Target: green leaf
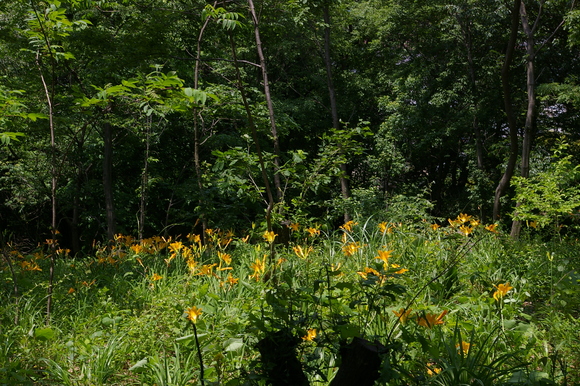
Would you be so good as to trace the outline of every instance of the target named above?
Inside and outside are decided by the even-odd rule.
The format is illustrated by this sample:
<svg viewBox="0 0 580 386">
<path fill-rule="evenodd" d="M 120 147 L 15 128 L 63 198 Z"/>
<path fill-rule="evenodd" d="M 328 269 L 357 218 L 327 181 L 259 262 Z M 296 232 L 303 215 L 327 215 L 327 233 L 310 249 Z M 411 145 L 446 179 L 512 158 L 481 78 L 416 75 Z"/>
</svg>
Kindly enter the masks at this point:
<svg viewBox="0 0 580 386">
<path fill-rule="evenodd" d="M 29 113 L 25 115 L 25 118 L 35 121 L 38 119 L 46 119 L 50 118 L 45 114 L 39 113 Z"/>
<path fill-rule="evenodd" d="M 103 317 L 101 320 L 101 324 L 102 324 L 107 327 L 115 324 L 115 320 L 113 318 L 107 317 Z"/>
<path fill-rule="evenodd" d="M 346 339 L 354 337 L 359 337 L 360 333 L 359 329 L 356 325 L 350 324 L 344 324 L 346 325 L 341 325 L 337 327 L 337 330 L 340 334 L 342 339 Z"/>
<path fill-rule="evenodd" d="M 129 368 L 129 372 L 130 371 L 137 373 L 140 373 L 146 370 L 147 368 L 148 363 L 148 359 L 146 358 L 144 358 Z"/>
<path fill-rule="evenodd" d="M 236 351 L 243 347 L 244 345 L 243 339 L 239 338 L 231 338 L 225 341 L 224 344 L 224 351 L 228 352 L 235 351 Z"/>
<path fill-rule="evenodd" d="M 53 340 L 56 335 L 55 331 L 51 328 L 50 327 L 46 327 L 44 328 L 38 328 L 34 330 L 34 337 L 39 340 L 44 341 Z"/>
<path fill-rule="evenodd" d="M 1 132 L 0 135 L 0 141 L 3 145 L 7 145 L 12 141 L 19 141 L 18 137 L 26 136 L 25 135 L 25 134 L 17 132 Z"/>
</svg>

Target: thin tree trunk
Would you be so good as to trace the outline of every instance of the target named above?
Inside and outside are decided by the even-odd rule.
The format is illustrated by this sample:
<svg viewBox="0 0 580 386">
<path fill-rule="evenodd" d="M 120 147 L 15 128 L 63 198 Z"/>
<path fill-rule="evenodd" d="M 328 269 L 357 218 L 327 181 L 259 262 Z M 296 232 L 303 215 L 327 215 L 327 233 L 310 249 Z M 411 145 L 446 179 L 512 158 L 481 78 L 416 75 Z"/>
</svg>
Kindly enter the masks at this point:
<svg viewBox="0 0 580 386">
<path fill-rule="evenodd" d="M 42 67 L 40 61 L 40 52 L 37 52 L 36 61 L 47 102 L 48 109 L 50 137 L 51 159 L 50 174 L 51 172 L 51 229 L 52 241 L 50 244 L 51 251 L 50 256 L 49 281 L 47 291 L 46 320 L 46 324 L 50 325 L 52 306 L 52 298 L 53 290 L 56 247 L 57 222 L 56 217 L 56 209 L 57 203 L 56 196 L 57 184 L 56 151 L 53 104 L 54 86 L 54 73 L 50 91 L 42 71 Z"/>
<path fill-rule="evenodd" d="M 232 36 L 230 33 L 230 40 L 233 58 L 234 67 L 236 71 L 236 75 L 238 84 L 238 88 L 240 92 L 250 128 L 251 128 L 252 136 L 256 149 L 262 177 L 267 196 L 267 202 L 268 204 L 266 212 L 266 222 L 268 231 L 272 231 L 271 214 L 274 204 L 274 200 L 269 181 L 266 169 L 258 139 L 256 127 L 253 118 L 250 107 L 247 101 L 246 95 L 240 73 L 235 44 Z M 273 258 L 273 252 L 270 257 Z"/>
<path fill-rule="evenodd" d="M 205 232 L 207 228 L 207 220 L 204 208 L 205 206 L 203 196 L 204 187 L 202 178 L 202 174 L 200 158 L 200 145 L 199 122 L 198 112 L 194 110 L 194 167 L 196 175 L 199 192 L 199 197 L 198 202 L 200 209 L 200 216 L 202 227 L 201 238 L 205 239 Z M 201 43 L 204 32 L 211 18 L 207 17 L 198 35 L 196 49 L 196 57 L 194 75 L 194 89 L 197 89 L 199 85 L 199 69 L 201 58 Z M 218 2 L 214 0 L 213 7 L 215 8 Z"/>
<path fill-rule="evenodd" d="M 332 76 L 331 49 L 330 22 L 331 22 L 328 3 L 323 6 L 323 13 L 324 21 L 326 25 L 324 31 L 324 58 L 327 76 L 327 82 L 333 127 L 336 130 L 340 129 L 340 124 L 336 100 L 336 94 Z M 347 164 L 343 163 L 340 166 L 341 173 L 340 177 L 341 195 L 344 200 L 350 198 L 350 188 L 348 178 Z M 345 209 L 344 218 L 344 223 L 348 222 L 351 218 L 349 213 Z"/>
<path fill-rule="evenodd" d="M 514 0 L 511 17 L 510 35 L 502 68 L 501 75 L 504 104 L 509 130 L 510 144 L 508 162 L 504 173 L 496 189 L 495 194 L 493 213 L 493 219 L 498 220 L 500 216 L 501 204 L 501 198 L 505 193 L 509 185 L 514 172 L 518 154 L 518 146 L 519 140 L 518 138 L 516 116 L 513 110 L 510 86 L 509 84 L 510 76 L 510 67 L 513 59 L 519 23 L 520 0 Z"/>
<path fill-rule="evenodd" d="M 142 240 L 144 236 L 145 221 L 146 217 L 147 195 L 149 179 L 148 178 L 148 172 L 150 149 L 150 141 L 152 121 L 152 117 L 150 115 L 146 117 L 146 126 L 145 147 L 144 162 L 141 179 L 141 189 L 140 206 L 139 215 L 138 234 L 138 238 Z"/>
<path fill-rule="evenodd" d="M 521 176 L 525 178 L 529 178 L 530 161 L 531 143 L 533 139 L 535 123 L 536 97 L 535 94 L 535 81 L 534 60 L 536 55 L 534 34 L 539 19 L 541 15 L 539 13 L 533 28 L 529 25 L 528 16 L 526 10 L 525 4 L 522 0 L 520 9 L 522 26 L 526 36 L 526 52 L 527 56 L 526 60 L 527 78 L 527 97 L 528 101 L 522 146 L 521 163 Z M 513 238 L 518 238 L 521 230 L 521 220 L 513 220 L 510 236 Z M 518 202 L 516 207 L 520 205 Z"/>
<path fill-rule="evenodd" d="M 458 23 L 462 26 L 464 38 L 464 42 L 466 50 L 471 89 L 471 93 L 473 100 L 473 110 L 472 127 L 475 139 L 476 159 L 478 169 L 482 171 L 484 170 L 484 161 L 483 138 L 478 119 L 479 101 L 475 64 L 473 58 L 473 54 L 472 33 L 471 29 L 472 23 L 469 16 L 464 20 L 458 15 L 457 17 Z M 480 202 L 480 221 L 485 222 L 484 207 Z"/>
<path fill-rule="evenodd" d="M 472 51 L 472 42 L 471 35 L 470 22 L 468 19 L 465 29 L 465 43 L 467 54 L 472 95 L 474 99 L 474 103 L 473 105 L 474 109 L 472 125 L 475 136 L 476 152 L 477 168 L 483 170 L 483 143 L 482 136 L 477 117 L 478 107 L 477 96 L 477 82 L 475 68 Z"/>
<path fill-rule="evenodd" d="M 77 171 L 75 181 L 75 187 L 73 201 L 73 209 L 72 218 L 70 222 L 71 230 L 71 247 L 73 256 L 80 252 L 80 233 L 79 228 L 80 206 L 80 196 L 82 187 L 83 175 L 83 168 L 79 161 L 79 165 L 77 167 Z"/>
<path fill-rule="evenodd" d="M 113 241 L 116 232 L 115 213 L 113 191 L 113 151 L 112 128 L 110 122 L 105 122 L 103 126 L 104 153 L 103 156 L 103 183 L 105 202 L 107 229 L 107 237 L 108 241 Z"/>
<path fill-rule="evenodd" d="M 269 113 L 271 132 L 273 137 L 274 157 L 274 167 L 275 171 L 274 176 L 274 185 L 275 185 L 277 201 L 281 202 L 283 198 L 283 192 L 279 173 L 280 165 L 280 154 L 279 141 L 272 100 L 269 86 L 268 75 L 265 59 L 263 52 L 259 29 L 259 22 L 254 8 L 253 0 L 247 0 L 254 26 L 254 31 L 256 43 L 256 47 L 261 67 L 264 86 L 264 91 Z"/>
</svg>

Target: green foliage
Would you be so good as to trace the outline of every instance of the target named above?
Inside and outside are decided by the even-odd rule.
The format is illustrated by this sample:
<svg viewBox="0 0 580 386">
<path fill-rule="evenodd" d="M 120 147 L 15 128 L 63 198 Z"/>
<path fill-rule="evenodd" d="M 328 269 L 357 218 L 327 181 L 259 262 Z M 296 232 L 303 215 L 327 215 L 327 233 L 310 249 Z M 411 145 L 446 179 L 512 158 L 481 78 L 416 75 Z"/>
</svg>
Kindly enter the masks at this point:
<svg viewBox="0 0 580 386">
<path fill-rule="evenodd" d="M 580 44 L 580 11 L 572 9 L 569 12 L 566 17 L 566 21 L 565 28 L 570 31 L 568 38 L 568 43 L 571 47 Z"/>
<path fill-rule="evenodd" d="M 24 118 L 34 122 L 38 119 L 45 119 L 49 118 L 45 114 L 37 113 L 25 113 L 27 109 L 22 100 L 23 90 L 10 90 L 0 84 L 0 143 L 3 145 L 9 145 L 11 141 L 19 141 L 19 138 L 25 136 L 25 134 L 21 132 L 17 132 L 5 131 L 15 126 L 15 118 Z"/>
<path fill-rule="evenodd" d="M 209 18 L 215 19 L 217 23 L 221 25 L 225 30 L 231 31 L 243 24 L 237 20 L 243 17 L 240 13 L 234 12 L 227 12 L 224 8 L 220 7 L 216 8 L 210 4 L 207 4 L 201 13 L 201 17 L 203 21 Z"/>
<path fill-rule="evenodd" d="M 46 9 L 37 9 L 34 2 L 31 3 L 33 8 L 30 12 L 27 21 L 29 27 L 25 31 L 29 39 L 29 43 L 38 51 L 56 61 L 75 59 L 74 55 L 70 52 L 66 51 L 65 47 L 59 43 L 65 38 L 69 37 L 75 28 L 85 28 L 92 23 L 88 20 L 75 20 L 71 21 L 67 16 L 67 9 L 61 7 L 61 2 L 56 0 L 46 2 Z"/>
<path fill-rule="evenodd" d="M 145 383 L 163 386 L 184 386 L 191 383 L 191 380 L 196 378 L 196 367 L 200 365 L 196 363 L 195 352 L 191 352 L 183 358 L 179 344 L 175 344 L 173 348 L 174 357 L 168 357 L 169 354 L 163 351 L 163 355 L 155 354 L 145 363 L 144 367 L 148 370 L 144 375 Z M 129 370 L 138 371 L 143 367 L 143 361 L 140 361 Z"/>
<path fill-rule="evenodd" d="M 24 254 L 7 245 L 18 279 L 19 291 L 17 295 L 20 321 L 14 324 L 14 304 L 7 290 L 0 304 L 8 304 L 0 333 L 5 345 L 0 357 L 0 369 L 10 372 L 11 382 L 51 382 L 66 385 L 186 384 L 200 381 L 196 336 L 202 351 L 205 384 L 241 384 L 263 378 L 257 342 L 282 330 L 297 344 L 295 353 L 311 383 L 327 384 L 334 376 L 340 363 L 341 342 L 359 338 L 388 348 L 382 357 L 382 385 L 409 383 L 442 385 L 469 384 L 510 384 L 545 385 L 577 381 L 574 365 L 578 359 L 576 343 L 568 338 L 576 332 L 577 288 L 573 272 L 579 271 L 576 248 L 565 241 L 549 245 L 533 242 L 516 244 L 489 225 L 485 227 L 473 217 L 462 214 L 441 228 L 417 219 L 391 223 L 371 219 L 343 224 L 338 230 L 307 224 L 292 224 L 288 244 L 273 244 L 277 259 L 267 261 L 270 245 L 258 227 L 243 237 L 216 229 L 207 230 L 205 244 L 195 233 L 179 240 L 157 237 L 140 241 L 120 234 L 113 245 L 96 245 L 89 258 L 56 260 L 55 307 L 51 326 L 43 326 L 42 307 L 50 247 Z M 454 291 L 444 291 L 446 273 L 454 270 Z M 191 309 L 196 309 L 195 331 L 186 317 Z M 33 371 L 39 364 L 46 370 L 39 375 Z M 10 278 L 8 270 L 2 269 L 3 281 Z M 509 288 L 501 295 L 494 295 L 501 288 Z M 555 252 L 546 260 L 546 249 Z"/>
<path fill-rule="evenodd" d="M 514 219 L 532 222 L 542 228 L 552 224 L 558 230 L 564 218 L 575 214 L 580 205 L 580 189 L 577 185 L 580 166 L 572 165 L 572 155 L 565 153 L 568 147 L 567 143 L 561 143 L 553 151 L 552 161 L 546 170 L 528 178 L 514 177 L 514 185 L 516 192 L 514 200 L 519 203 L 513 215 Z"/>
</svg>

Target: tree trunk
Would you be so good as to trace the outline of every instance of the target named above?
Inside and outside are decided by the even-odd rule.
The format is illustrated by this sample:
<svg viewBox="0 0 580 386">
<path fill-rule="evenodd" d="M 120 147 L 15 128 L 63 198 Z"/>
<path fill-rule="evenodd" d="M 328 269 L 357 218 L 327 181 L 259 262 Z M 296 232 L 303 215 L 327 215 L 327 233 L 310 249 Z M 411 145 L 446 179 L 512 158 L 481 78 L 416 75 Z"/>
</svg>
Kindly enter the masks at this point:
<svg viewBox="0 0 580 386">
<path fill-rule="evenodd" d="M 279 173 L 280 163 L 280 155 L 279 142 L 272 100 L 269 86 L 268 75 L 265 59 L 263 52 L 259 29 L 259 22 L 254 8 L 253 0 L 248 0 L 248 3 L 254 27 L 256 46 L 263 78 L 265 96 L 269 113 L 271 132 L 273 137 L 274 157 L 274 166 L 275 170 L 274 177 L 274 183 L 276 192 L 277 202 L 281 202 L 283 199 L 283 192 Z"/>
<path fill-rule="evenodd" d="M 253 118 L 250 107 L 247 100 L 244 86 L 242 80 L 237 57 L 235 44 L 232 36 L 230 33 L 230 40 L 234 67 L 236 71 L 237 85 L 239 90 L 252 134 L 252 136 L 258 157 L 261 173 L 266 192 L 267 198 L 266 222 L 268 231 L 272 231 L 271 214 L 274 204 L 274 200 L 269 181 L 260 145 L 258 140 L 257 131 Z M 271 260 L 273 260 L 273 248 L 271 254 Z"/>
<path fill-rule="evenodd" d="M 324 21 L 326 25 L 324 31 L 324 58 L 327 76 L 327 82 L 333 127 L 334 129 L 339 130 L 340 128 L 340 124 L 336 100 L 336 94 L 332 76 L 331 49 L 330 22 L 331 22 L 328 3 L 323 6 L 323 13 Z M 341 173 L 340 177 L 341 195 L 344 200 L 350 198 L 350 188 L 348 178 L 348 174 L 347 165 L 343 163 L 340 166 Z M 345 223 L 351 220 L 350 214 L 345 209 L 344 218 Z"/>
<path fill-rule="evenodd" d="M 536 55 L 534 34 L 539 19 L 541 15 L 539 13 L 533 28 L 529 25 L 528 16 L 526 10 L 525 4 L 522 0 L 520 9 L 522 26 L 526 36 L 526 52 L 527 56 L 526 60 L 527 80 L 527 109 L 522 146 L 521 163 L 521 176 L 525 178 L 529 178 L 531 143 L 534 135 L 536 102 L 535 89 L 535 81 L 534 60 Z M 521 230 L 521 220 L 513 220 L 510 236 L 513 238 L 518 238 Z M 519 202 L 515 207 L 519 206 Z"/>
<path fill-rule="evenodd" d="M 37 52 L 36 61 L 47 102 L 49 122 L 51 159 L 50 173 L 51 175 L 51 240 L 50 247 L 51 251 L 50 256 L 49 279 L 47 290 L 46 323 L 48 326 L 51 320 L 53 287 L 54 283 L 54 274 L 56 254 L 56 235 L 58 234 L 56 217 L 57 211 L 57 200 L 56 196 L 57 186 L 57 160 L 55 136 L 54 117 L 53 102 L 54 98 L 54 70 L 55 62 L 51 56 L 52 67 L 52 81 L 50 91 L 45 79 L 42 68 L 40 52 Z"/>
<path fill-rule="evenodd" d="M 113 150 L 112 129 L 109 122 L 105 122 L 103 126 L 104 153 L 103 156 L 103 183 L 105 202 L 107 229 L 107 237 L 108 241 L 112 241 L 116 232 L 115 214 L 113 192 Z"/>
<path fill-rule="evenodd" d="M 200 217 L 202 226 L 201 239 L 205 240 L 205 232 L 207 228 L 207 220 L 204 208 L 205 208 L 203 197 L 203 193 L 204 187 L 202 177 L 201 163 L 199 154 L 200 152 L 200 145 L 199 122 L 198 111 L 194 111 L 194 165 L 199 193 L 198 203 L 200 208 Z M 201 43 L 204 32 L 211 18 L 207 17 L 198 35 L 196 47 L 196 57 L 194 75 L 194 89 L 198 89 L 199 83 L 199 69 L 201 58 Z M 214 1 L 213 7 L 217 6 L 217 1 Z"/>
<path fill-rule="evenodd" d="M 493 213 L 493 219 L 497 221 L 500 217 L 501 204 L 500 200 L 508 188 L 513 175 L 518 153 L 518 146 L 519 142 L 518 137 L 516 117 L 513 109 L 509 82 L 510 78 L 510 68 L 513 58 L 519 23 L 519 13 L 521 0 L 514 0 L 511 18 L 511 22 L 510 35 L 502 68 L 501 75 L 504 104 L 509 130 L 510 144 L 508 162 L 504 173 L 496 189 L 495 194 Z"/>
<path fill-rule="evenodd" d="M 476 151 L 477 167 L 483 171 L 483 142 L 480 128 L 479 127 L 477 115 L 478 109 L 477 81 L 472 51 L 473 47 L 472 45 L 470 20 L 466 20 L 464 28 L 464 36 L 468 62 L 472 96 L 474 100 L 473 105 L 474 111 L 473 115 L 472 126 L 475 136 Z"/>
<path fill-rule="evenodd" d="M 140 206 L 139 213 L 138 236 L 139 239 L 142 240 L 144 236 L 145 221 L 146 217 L 147 197 L 148 186 L 149 182 L 148 175 L 148 167 L 150 151 L 150 143 L 152 120 L 152 116 L 147 116 L 146 119 L 145 147 L 144 162 L 141 178 L 141 189 Z"/>
</svg>

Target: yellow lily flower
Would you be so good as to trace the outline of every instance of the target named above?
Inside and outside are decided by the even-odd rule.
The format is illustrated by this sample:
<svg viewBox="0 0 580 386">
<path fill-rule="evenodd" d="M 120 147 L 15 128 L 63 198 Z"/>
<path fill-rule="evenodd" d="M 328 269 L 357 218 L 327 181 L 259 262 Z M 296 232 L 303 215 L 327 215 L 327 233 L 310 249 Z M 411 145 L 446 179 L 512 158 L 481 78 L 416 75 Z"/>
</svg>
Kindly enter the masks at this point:
<svg viewBox="0 0 580 386">
<path fill-rule="evenodd" d="M 198 319 L 202 313 L 202 309 L 194 306 L 187 309 L 186 314 L 187 312 L 187 319 L 196 324 Z"/>
<path fill-rule="evenodd" d="M 467 355 L 472 344 L 468 343 L 469 342 L 462 341 L 461 344 L 457 344 L 456 347 L 461 354 L 463 355 Z"/>
<path fill-rule="evenodd" d="M 305 248 L 300 247 L 302 246 L 294 246 L 293 249 L 295 253 L 298 257 L 302 259 L 306 259 L 311 252 L 313 251 L 313 247 Z"/>
<path fill-rule="evenodd" d="M 408 308 L 410 309 L 401 308 L 399 311 L 395 311 L 395 310 L 392 311 L 398 318 L 400 322 L 400 323 L 405 324 L 411 315 L 412 309 Z"/>
<path fill-rule="evenodd" d="M 426 327 L 430 329 L 434 326 L 437 325 L 444 324 L 443 318 L 448 312 L 448 310 L 446 310 L 437 316 L 436 314 L 428 313 L 418 316 L 417 323 L 421 326 Z"/>
<path fill-rule="evenodd" d="M 493 297 L 496 301 L 498 301 L 506 295 L 513 287 L 509 285 L 509 281 L 504 284 L 500 284 L 497 286 L 493 286 L 498 290 L 494 292 Z"/>
<path fill-rule="evenodd" d="M 350 256 L 354 255 L 357 251 L 357 250 L 361 248 L 361 246 L 359 242 L 352 242 L 343 246 L 342 249 L 345 256 Z"/>
<path fill-rule="evenodd" d="M 265 240 L 270 243 L 273 243 L 277 235 L 272 231 L 265 231 L 263 235 L 262 235 Z"/>
<path fill-rule="evenodd" d="M 307 230 L 310 236 L 313 237 L 319 235 L 320 235 L 320 230 L 316 228 L 310 227 L 311 228 L 307 228 Z"/>
<path fill-rule="evenodd" d="M 347 221 L 346 223 L 341 226 L 340 225 L 340 229 L 342 229 L 348 232 L 352 231 L 353 226 L 357 225 L 358 223 L 351 220 L 352 221 Z"/>
<path fill-rule="evenodd" d="M 490 224 L 486 226 L 485 225 L 485 229 L 489 231 L 494 233 L 498 233 L 496 229 L 498 225 L 496 224 Z"/>
<path fill-rule="evenodd" d="M 385 251 L 378 250 L 378 256 L 375 256 L 375 259 L 382 260 L 386 268 L 387 265 L 388 267 L 388 262 L 393 250 Z"/>
<path fill-rule="evenodd" d="M 307 335 L 301 338 L 305 341 L 311 341 L 315 339 L 317 335 L 317 330 L 315 329 L 308 329 L 307 331 Z"/>
</svg>

